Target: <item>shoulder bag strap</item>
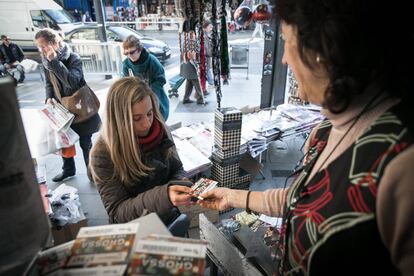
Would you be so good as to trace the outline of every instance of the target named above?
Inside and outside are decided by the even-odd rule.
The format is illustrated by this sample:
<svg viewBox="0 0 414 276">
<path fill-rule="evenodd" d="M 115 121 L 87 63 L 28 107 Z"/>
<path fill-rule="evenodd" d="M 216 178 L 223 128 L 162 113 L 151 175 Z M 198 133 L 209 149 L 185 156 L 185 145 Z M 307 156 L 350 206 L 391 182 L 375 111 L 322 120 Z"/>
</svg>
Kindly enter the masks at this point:
<svg viewBox="0 0 414 276">
<path fill-rule="evenodd" d="M 60 102 L 62 102 L 62 98 L 61 95 L 57 81 L 57 79 L 55 75 L 54 76 L 53 72 L 49 72 L 49 77 L 51 82 L 54 89 L 55 94 Z"/>
</svg>

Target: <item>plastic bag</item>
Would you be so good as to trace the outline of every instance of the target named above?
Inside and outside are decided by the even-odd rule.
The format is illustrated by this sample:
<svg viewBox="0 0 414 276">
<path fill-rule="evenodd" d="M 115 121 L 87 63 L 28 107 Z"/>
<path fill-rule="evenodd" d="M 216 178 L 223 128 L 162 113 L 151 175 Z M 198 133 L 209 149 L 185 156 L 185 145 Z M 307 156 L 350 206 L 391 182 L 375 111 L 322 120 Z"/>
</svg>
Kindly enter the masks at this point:
<svg viewBox="0 0 414 276">
<path fill-rule="evenodd" d="M 85 215 L 80 206 L 81 206 L 79 199 L 78 190 L 71 186 L 65 184 L 61 184 L 53 191 L 49 195 L 49 199 L 52 209 L 52 214 L 49 215 L 55 225 L 59 226 L 63 226 L 69 223 L 73 224 L 85 219 Z"/>
</svg>

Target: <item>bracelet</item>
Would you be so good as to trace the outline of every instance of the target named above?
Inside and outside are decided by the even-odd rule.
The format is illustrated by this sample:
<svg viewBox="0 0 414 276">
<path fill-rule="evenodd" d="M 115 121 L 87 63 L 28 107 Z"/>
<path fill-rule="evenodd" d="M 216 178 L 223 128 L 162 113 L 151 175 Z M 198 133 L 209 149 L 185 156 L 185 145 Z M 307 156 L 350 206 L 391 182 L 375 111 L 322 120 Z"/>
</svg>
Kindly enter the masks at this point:
<svg viewBox="0 0 414 276">
<path fill-rule="evenodd" d="M 251 210 L 249 207 L 249 200 L 251 191 L 249 190 L 247 194 L 246 201 L 246 212 L 249 214 L 251 214 L 252 211 Z"/>
</svg>

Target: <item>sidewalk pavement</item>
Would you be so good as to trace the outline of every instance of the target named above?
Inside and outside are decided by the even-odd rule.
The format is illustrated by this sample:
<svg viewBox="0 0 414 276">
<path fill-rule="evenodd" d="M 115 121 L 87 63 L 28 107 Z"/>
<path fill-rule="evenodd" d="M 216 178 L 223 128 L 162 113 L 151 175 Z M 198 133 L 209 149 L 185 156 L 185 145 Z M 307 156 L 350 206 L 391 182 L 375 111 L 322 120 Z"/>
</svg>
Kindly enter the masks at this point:
<svg viewBox="0 0 414 276">
<path fill-rule="evenodd" d="M 77 172 L 75 176 L 60 183 L 55 183 L 50 179 L 61 172 L 62 161 L 60 156 L 52 154 L 37 158 L 38 164 L 46 164 L 47 183 L 48 187 L 53 190 L 59 185 L 63 183 L 74 187 L 78 189 L 82 208 L 85 212 L 88 219 L 88 225 L 103 225 L 108 223 L 108 217 L 100 198 L 95 185 L 90 182 L 86 174 L 86 170 L 82 155 L 82 151 L 77 142 L 76 147 L 77 154 L 75 158 Z M 261 80 L 261 72 L 249 72 L 249 79 L 246 79 L 246 70 L 237 69 L 232 71 L 229 85 L 222 86 L 222 97 L 221 107 L 229 107 L 231 106 L 239 108 L 246 106 L 260 106 Z M 185 85 L 184 83 L 179 89 L 179 98 L 170 98 L 170 113 L 167 124 L 172 125 L 180 122 L 183 126 L 204 121 L 209 121 L 214 119 L 214 111 L 216 104 L 214 88 L 209 88 L 210 95 L 205 97 L 208 102 L 207 106 L 196 105 L 196 102 L 183 107 L 181 102 L 183 98 Z M 110 86 L 117 78 L 106 80 L 101 76 L 86 76 L 87 82 L 97 95 L 101 102 L 100 113 L 103 120 L 103 112 L 106 100 L 106 95 Z M 24 121 L 26 130 L 26 135 L 29 141 L 36 136 L 36 132 L 37 126 L 34 117 L 39 104 L 31 104 L 26 101 L 27 106 L 21 109 L 25 109 Z M 44 94 L 44 85 L 39 81 L 28 82 L 25 84 L 27 93 L 33 93 L 37 90 Z M 167 80 L 179 72 L 177 67 L 166 71 Z M 19 93 L 19 101 L 25 101 L 25 97 Z M 169 88 L 168 81 L 164 88 L 167 94 Z M 95 141 L 99 133 L 93 134 L 93 141 Z M 250 56 L 250 59 L 258 58 Z"/>
</svg>

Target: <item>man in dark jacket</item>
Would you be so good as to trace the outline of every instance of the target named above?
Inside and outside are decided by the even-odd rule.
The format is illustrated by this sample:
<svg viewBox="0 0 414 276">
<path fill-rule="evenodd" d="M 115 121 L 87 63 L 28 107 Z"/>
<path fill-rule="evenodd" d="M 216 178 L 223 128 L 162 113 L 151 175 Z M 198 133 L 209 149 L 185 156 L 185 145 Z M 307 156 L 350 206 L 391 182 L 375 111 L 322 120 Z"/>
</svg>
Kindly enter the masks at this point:
<svg viewBox="0 0 414 276">
<path fill-rule="evenodd" d="M 24 81 L 25 75 L 23 66 L 20 65 L 20 63 L 24 58 L 24 54 L 21 48 L 16 44 L 10 41 L 9 37 L 5 35 L 1 35 L 2 44 L 0 46 L 0 69 L 1 73 L 6 74 L 8 69 L 16 68 L 19 73 L 19 77 L 18 82 L 20 83 Z"/>
<path fill-rule="evenodd" d="M 49 29 L 43 29 L 36 34 L 35 39 L 41 53 L 43 65 L 45 69 L 46 91 L 46 104 L 53 104 L 52 99 L 59 100 L 57 94 L 59 92 L 62 98 L 73 95 L 79 89 L 86 84 L 83 74 L 82 65 L 79 55 L 72 52 L 69 46 L 63 42 L 61 37 L 53 30 Z M 82 148 L 84 160 L 87 168 L 89 161 L 89 153 L 92 146 L 92 134 L 98 131 L 101 124 L 101 120 L 98 113 L 85 121 L 71 125 L 71 127 L 79 136 L 80 147 Z M 76 171 L 74 157 L 68 158 L 63 157 L 63 163 L 62 172 L 51 179 L 56 182 L 62 181 L 68 177 L 75 175 Z M 57 80 L 57 84 L 59 91 L 56 92 L 51 80 L 52 77 Z"/>
</svg>

